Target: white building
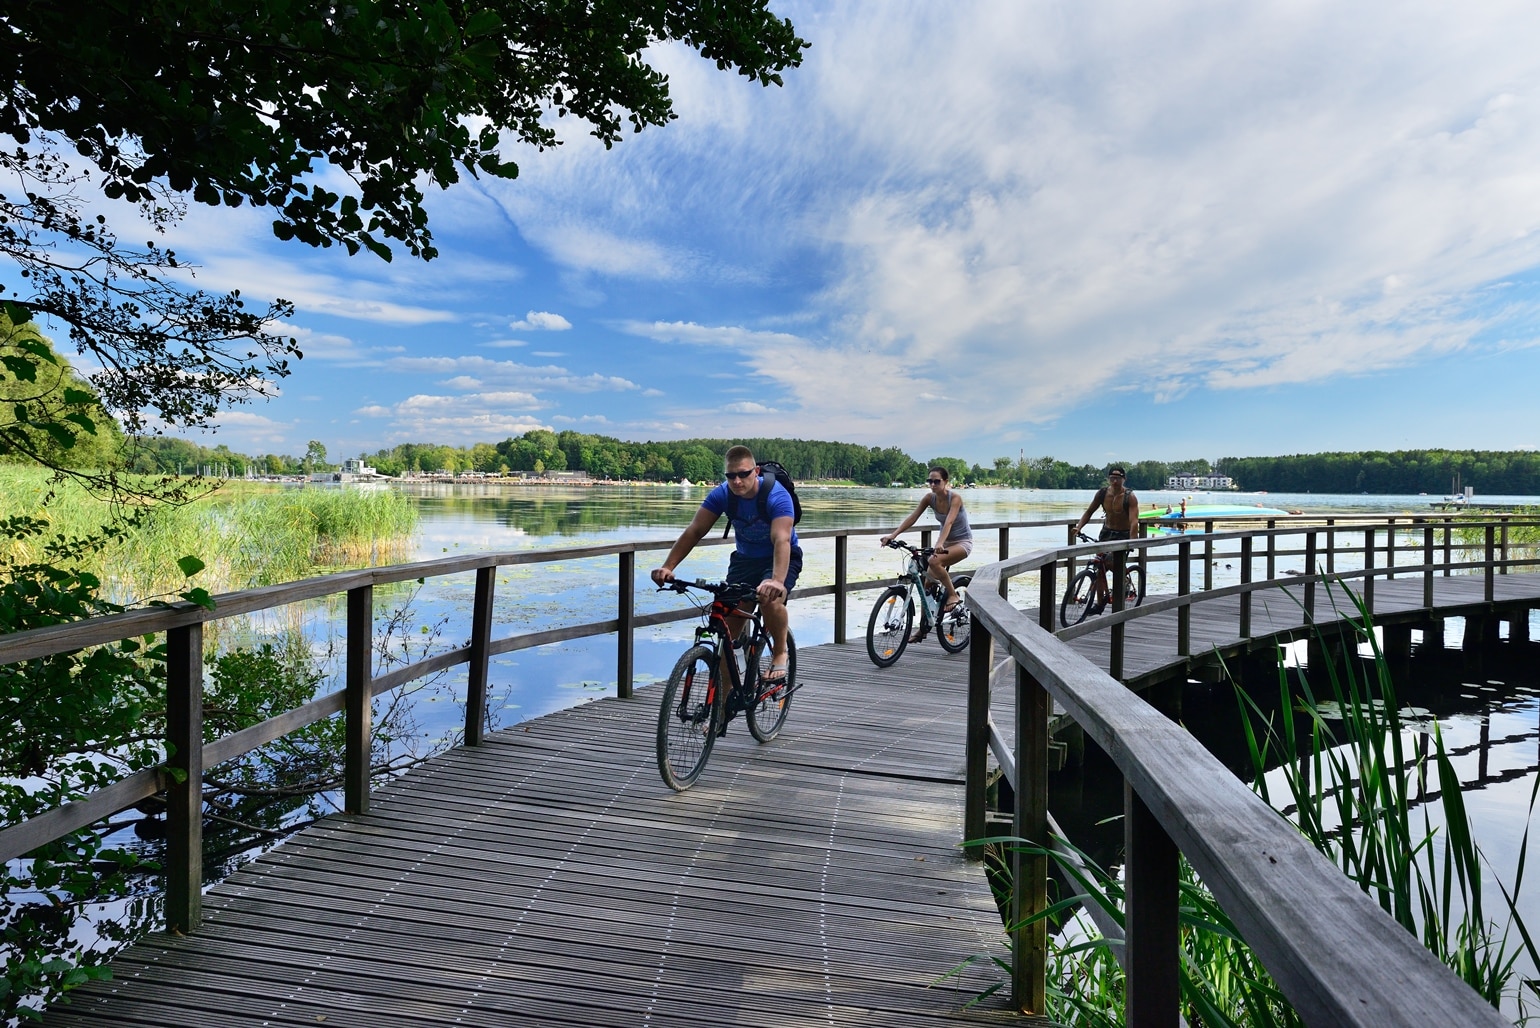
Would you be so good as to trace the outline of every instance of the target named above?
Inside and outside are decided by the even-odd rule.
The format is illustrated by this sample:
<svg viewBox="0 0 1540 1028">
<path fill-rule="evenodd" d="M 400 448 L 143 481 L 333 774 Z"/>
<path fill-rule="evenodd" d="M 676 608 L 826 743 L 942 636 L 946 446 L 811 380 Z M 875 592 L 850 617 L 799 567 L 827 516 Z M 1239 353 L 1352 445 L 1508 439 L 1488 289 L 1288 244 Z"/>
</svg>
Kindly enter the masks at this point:
<svg viewBox="0 0 1540 1028">
<path fill-rule="evenodd" d="M 1207 475 L 1187 474 L 1176 474 L 1168 477 L 1166 489 L 1173 491 L 1194 490 L 1213 491 L 1230 490 L 1236 488 L 1233 479 L 1228 476 L 1216 474 Z"/>
</svg>

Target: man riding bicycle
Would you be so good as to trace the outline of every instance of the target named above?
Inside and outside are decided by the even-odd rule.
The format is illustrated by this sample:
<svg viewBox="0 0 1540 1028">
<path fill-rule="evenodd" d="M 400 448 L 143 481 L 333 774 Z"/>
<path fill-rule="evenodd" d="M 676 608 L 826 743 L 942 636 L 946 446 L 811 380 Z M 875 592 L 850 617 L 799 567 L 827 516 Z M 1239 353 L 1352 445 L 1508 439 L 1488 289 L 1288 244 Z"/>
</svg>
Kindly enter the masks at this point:
<svg viewBox="0 0 1540 1028">
<path fill-rule="evenodd" d="M 662 566 L 651 571 L 651 579 L 660 586 L 673 578 L 676 569 L 726 512 L 735 533 L 735 550 L 730 560 L 727 581 L 734 584 L 757 585 L 756 593 L 765 626 L 772 638 L 772 666 L 764 681 L 773 682 L 785 676 L 788 661 L 787 636 L 789 618 L 786 602 L 802 568 L 803 556 L 795 529 L 795 507 L 789 492 L 771 476 L 762 476 L 750 449 L 740 445 L 728 449 L 724 461 L 725 480 L 707 494 L 692 520 L 670 550 Z M 730 626 L 735 635 L 742 629 L 742 618 L 735 618 Z"/>
<path fill-rule="evenodd" d="M 1108 484 L 1098 490 L 1071 534 L 1077 538 L 1098 507 L 1102 508 L 1104 523 L 1097 541 L 1128 539 L 1138 530 L 1139 504 L 1136 494 L 1125 488 L 1126 473 L 1123 467 L 1115 466 L 1108 471 Z M 1109 591 L 1107 577 L 1107 564 L 1104 563 L 1096 587 L 1099 607 L 1105 604 Z"/>
</svg>

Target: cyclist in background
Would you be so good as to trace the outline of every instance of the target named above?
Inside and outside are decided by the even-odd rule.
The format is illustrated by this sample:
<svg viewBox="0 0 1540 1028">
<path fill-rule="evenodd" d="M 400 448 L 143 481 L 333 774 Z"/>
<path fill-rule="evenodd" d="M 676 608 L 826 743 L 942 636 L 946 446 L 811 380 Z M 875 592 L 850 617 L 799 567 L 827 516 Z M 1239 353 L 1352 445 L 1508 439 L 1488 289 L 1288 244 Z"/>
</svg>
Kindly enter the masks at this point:
<svg viewBox="0 0 1540 1028">
<path fill-rule="evenodd" d="M 928 563 L 927 574 L 943 585 L 945 592 L 942 613 L 950 611 L 960 600 L 947 569 L 971 555 L 973 538 L 961 495 L 949 488 L 949 473 L 946 468 L 938 466 L 929 469 L 927 476 L 929 491 L 921 497 L 914 510 L 894 531 L 879 540 L 884 546 L 914 525 L 926 510 L 930 510 L 941 527 L 936 548 Z M 918 637 L 910 642 L 920 642 Z"/>
<path fill-rule="evenodd" d="M 1137 496 L 1125 487 L 1126 474 L 1124 468 L 1115 465 L 1108 471 L 1108 484 L 1098 490 L 1077 524 L 1073 534 L 1078 537 L 1099 506 L 1102 510 L 1105 521 L 1097 541 L 1104 541 L 1131 538 L 1138 526 L 1139 506 Z M 1103 605 L 1108 595 L 1107 565 L 1104 565 L 1097 587 L 1097 593 Z"/>
<path fill-rule="evenodd" d="M 785 676 L 788 661 L 787 634 L 789 619 L 786 602 L 799 576 L 804 559 L 794 527 L 795 507 L 789 492 L 771 476 L 762 476 L 750 449 L 742 445 L 730 447 L 725 456 L 725 481 L 709 492 L 689 524 L 672 547 L 662 565 L 651 572 L 652 581 L 660 586 L 673 578 L 676 568 L 711 530 L 723 513 L 727 514 L 735 534 L 735 550 L 731 557 L 726 582 L 734 584 L 755 585 L 764 623 L 772 638 L 772 666 L 764 681 L 773 682 Z M 730 626 L 735 636 L 741 629 L 743 618 L 735 618 Z"/>
</svg>

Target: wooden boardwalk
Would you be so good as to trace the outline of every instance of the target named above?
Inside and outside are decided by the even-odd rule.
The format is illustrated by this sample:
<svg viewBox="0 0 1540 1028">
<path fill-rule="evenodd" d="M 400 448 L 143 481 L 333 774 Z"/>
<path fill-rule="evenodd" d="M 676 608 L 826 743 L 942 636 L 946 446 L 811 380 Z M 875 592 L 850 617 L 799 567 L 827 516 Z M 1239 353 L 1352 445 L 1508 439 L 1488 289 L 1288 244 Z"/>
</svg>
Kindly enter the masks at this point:
<svg viewBox="0 0 1540 1028">
<path fill-rule="evenodd" d="M 1170 678 L 1185 677 L 1197 664 L 1212 663 L 1215 650 L 1227 656 L 1272 644 L 1272 638 L 1281 633 L 1297 635 L 1305 626 L 1302 585 L 1254 593 L 1249 641 L 1239 638 L 1240 597 L 1230 596 L 1201 601 L 1192 607 L 1190 658 L 1177 654 L 1177 610 L 1166 611 L 1127 621 L 1123 679 L 1136 688 Z M 1540 606 L 1540 574 L 1496 575 L 1492 603 L 1484 601 L 1484 580 L 1478 576 L 1435 577 L 1434 598 L 1440 617 L 1484 612 L 1490 607 Z M 1423 615 L 1423 579 L 1420 575 L 1375 582 L 1372 610 L 1377 624 L 1420 619 Z M 1351 599 L 1337 586 L 1316 585 L 1315 622 L 1323 625 L 1349 615 L 1357 616 Z M 1072 640 L 1070 646 L 1104 671 L 1110 667 L 1109 638 L 1107 632 L 1094 632 Z"/>
<path fill-rule="evenodd" d="M 377 793 L 369 815 L 331 817 L 282 844 L 206 893 L 206 923 L 193 936 L 153 935 L 118 956 L 111 981 L 87 985 L 46 1015 L 44 1025 L 225 1026 L 669 1025 L 888 1026 L 1030 1021 L 1004 1013 L 1006 989 L 977 1007 L 965 1004 L 1002 978 L 989 961 L 976 961 L 958 978 L 938 981 L 951 967 L 974 955 L 1005 956 L 1000 920 L 980 865 L 961 854 L 967 654 L 947 658 L 930 639 L 885 672 L 871 667 L 862 644 L 810 648 L 801 654 L 801 688 L 781 739 L 757 746 L 737 719 L 694 789 L 677 795 L 661 784 L 653 759 L 657 686 L 627 700 L 607 699 L 517 725 L 476 748 L 448 752 Z"/>
</svg>

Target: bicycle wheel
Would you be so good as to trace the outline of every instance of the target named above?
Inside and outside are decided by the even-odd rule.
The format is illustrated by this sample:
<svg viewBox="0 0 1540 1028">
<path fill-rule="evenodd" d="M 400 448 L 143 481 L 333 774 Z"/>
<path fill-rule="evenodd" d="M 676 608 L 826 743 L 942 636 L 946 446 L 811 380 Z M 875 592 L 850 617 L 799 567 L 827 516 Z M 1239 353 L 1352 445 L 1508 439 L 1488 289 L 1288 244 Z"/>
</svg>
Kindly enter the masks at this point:
<svg viewBox="0 0 1540 1028">
<path fill-rule="evenodd" d="M 784 679 L 777 683 L 766 683 L 765 676 L 770 670 L 773 658 L 768 640 L 763 644 L 758 674 L 753 685 L 756 698 L 747 710 L 747 724 L 751 735 L 760 743 L 768 742 L 778 735 L 786 720 L 792 694 L 795 689 L 797 655 L 794 637 L 788 629 L 787 638 L 788 660 Z"/>
<path fill-rule="evenodd" d="M 909 634 L 914 615 L 914 607 L 909 597 L 909 589 L 904 586 L 891 586 L 880 596 L 871 613 L 866 638 L 869 657 L 878 668 L 887 668 L 897 661 L 908 643 Z"/>
<path fill-rule="evenodd" d="M 971 632 L 971 615 L 964 602 L 959 602 L 951 611 L 942 613 L 938 618 L 937 631 L 938 640 L 945 651 L 953 654 L 961 652 L 968 646 Z M 971 574 L 953 577 L 953 584 L 960 600 L 965 600 L 968 586 L 971 582 Z"/>
<path fill-rule="evenodd" d="M 1096 572 L 1090 568 L 1085 568 L 1076 575 L 1065 594 L 1060 606 L 1060 622 L 1062 627 L 1068 627 L 1084 620 L 1095 602 L 1095 586 Z"/>
<path fill-rule="evenodd" d="M 1138 606 L 1142 603 L 1144 596 L 1144 584 L 1142 570 L 1137 564 L 1129 564 L 1125 571 L 1125 608 Z"/>
<path fill-rule="evenodd" d="M 696 645 L 684 653 L 673 668 L 664 691 L 658 717 L 656 741 L 658 767 L 664 782 L 676 791 L 684 791 L 698 778 L 706 763 L 715 740 L 719 705 L 716 701 L 722 690 L 718 686 L 718 657 L 713 647 Z"/>
</svg>

